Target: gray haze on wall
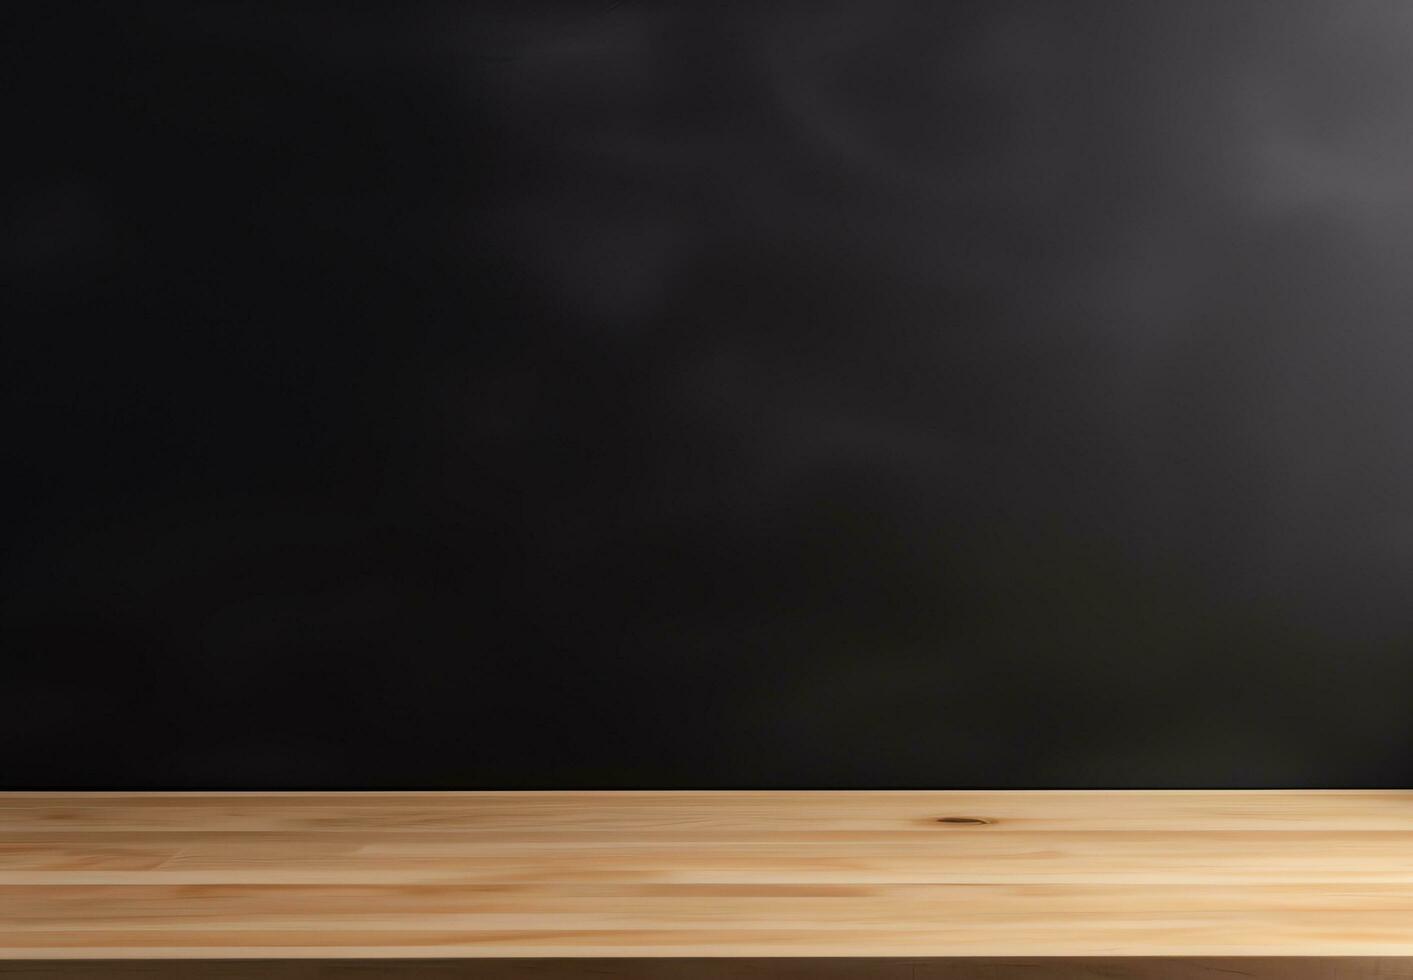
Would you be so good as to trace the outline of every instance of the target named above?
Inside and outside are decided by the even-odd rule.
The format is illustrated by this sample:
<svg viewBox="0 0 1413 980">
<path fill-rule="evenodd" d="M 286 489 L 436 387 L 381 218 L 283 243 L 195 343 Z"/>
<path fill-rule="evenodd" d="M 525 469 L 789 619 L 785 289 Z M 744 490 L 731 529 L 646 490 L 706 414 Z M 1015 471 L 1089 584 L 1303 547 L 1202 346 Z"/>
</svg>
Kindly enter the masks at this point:
<svg viewBox="0 0 1413 980">
<path fill-rule="evenodd" d="M 1413 4 L 1394 2 L 874 2 L 411 4 L 381 11 L 254 3 L 87 5 L 29 16 L 10 72 L 25 84 L 21 164 L 3 249 L 13 321 L 11 470 L 16 490 L 3 612 L 11 674 L 0 719 L 0 777 L 15 786 L 1375 786 L 1413 779 Z"/>
</svg>

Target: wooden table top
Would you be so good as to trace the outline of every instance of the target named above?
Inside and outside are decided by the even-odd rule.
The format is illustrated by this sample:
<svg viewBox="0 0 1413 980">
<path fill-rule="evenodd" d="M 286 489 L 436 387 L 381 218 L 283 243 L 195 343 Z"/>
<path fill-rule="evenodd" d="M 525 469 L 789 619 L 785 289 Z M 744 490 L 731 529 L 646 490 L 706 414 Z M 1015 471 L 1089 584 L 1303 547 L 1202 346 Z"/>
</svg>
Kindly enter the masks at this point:
<svg viewBox="0 0 1413 980">
<path fill-rule="evenodd" d="M 655 792 L 317 793 L 0 793 L 0 959 L 646 957 L 918 957 L 1413 956 L 1413 792 L 1393 791 Z"/>
</svg>

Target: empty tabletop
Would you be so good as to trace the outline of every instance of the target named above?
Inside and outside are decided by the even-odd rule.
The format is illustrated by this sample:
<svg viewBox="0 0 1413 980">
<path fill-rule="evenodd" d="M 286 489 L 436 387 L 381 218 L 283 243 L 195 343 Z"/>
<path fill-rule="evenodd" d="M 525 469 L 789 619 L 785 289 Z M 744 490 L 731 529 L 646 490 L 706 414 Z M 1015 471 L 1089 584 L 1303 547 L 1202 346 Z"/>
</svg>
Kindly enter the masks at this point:
<svg viewBox="0 0 1413 980">
<path fill-rule="evenodd" d="M 1188 966 L 1221 971 L 1237 959 L 1255 976 L 1413 976 L 1413 871 L 1413 791 L 584 791 L 576 792 L 0 793 L 0 973 L 88 976 L 73 961 L 102 961 L 122 975 L 140 974 L 131 961 L 226 961 L 213 976 L 246 976 L 232 960 L 280 961 L 267 976 L 315 976 L 308 962 L 387 961 L 388 977 L 412 970 L 453 971 L 496 960 L 497 976 L 560 976 L 593 959 L 605 974 L 626 976 L 855 976 L 1039 976 L 1035 968 L 1107 961 L 1149 972 L 1053 974 L 1181 977 Z"/>
</svg>

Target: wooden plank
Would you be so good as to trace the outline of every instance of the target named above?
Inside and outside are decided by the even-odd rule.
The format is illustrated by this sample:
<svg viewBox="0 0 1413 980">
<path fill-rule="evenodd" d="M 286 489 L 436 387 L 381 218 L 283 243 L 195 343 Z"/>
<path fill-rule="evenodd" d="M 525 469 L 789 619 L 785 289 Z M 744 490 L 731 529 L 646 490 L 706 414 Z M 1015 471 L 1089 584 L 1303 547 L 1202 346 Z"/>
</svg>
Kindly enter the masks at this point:
<svg viewBox="0 0 1413 980">
<path fill-rule="evenodd" d="M 941 829 L 929 838 L 750 842 L 604 840 L 560 842 L 491 841 L 450 834 L 139 834 L 126 841 L 114 834 L 92 839 L 70 834 L 61 840 L 27 833 L 0 836 L 0 885 L 43 884 L 480 884 L 620 882 L 678 884 L 907 884 L 1143 883 L 1156 884 L 1360 883 L 1413 884 L 1413 832 L 1310 833 L 1096 832 L 956 833 Z"/>
<path fill-rule="evenodd" d="M 1413 960 L 1413 793 L 1392 791 L 884 792 L 751 792 L 300 794 L 0 793 L 0 960 L 43 976 L 43 961 L 378 961 L 394 971 L 398 961 L 492 961 L 526 971 L 550 961 L 594 961 L 634 977 L 638 959 L 689 971 L 703 957 L 750 977 L 762 959 L 785 971 L 816 957 L 916 967 L 909 975 L 945 977 L 955 959 L 988 976 L 1133 958 L 1131 967 L 1160 973 L 1092 973 L 1097 976 L 1185 976 L 1200 963 L 1238 963 L 1237 973 L 1265 958 L 1283 957 L 1355 977 L 1376 961 L 1389 977 Z"/>
<path fill-rule="evenodd" d="M 1056 791 L 746 791 L 716 792 L 626 791 L 435 793 L 0 793 L 0 830 L 48 832 L 195 830 L 284 832 L 471 831 L 493 834 L 599 833 L 664 838 L 791 836 L 929 831 L 940 817 L 973 816 L 990 820 L 989 832 L 1069 830 L 1204 831 L 1413 831 L 1413 791 Z"/>
<path fill-rule="evenodd" d="M 920 960 L 904 958 L 792 959 L 744 960 L 738 959 L 494 960 L 168 961 L 0 961 L 0 976 L 9 980 L 1234 980 L 1413 980 L 1413 962 L 1372 957 L 1336 958 L 1007 958 Z"/>
</svg>

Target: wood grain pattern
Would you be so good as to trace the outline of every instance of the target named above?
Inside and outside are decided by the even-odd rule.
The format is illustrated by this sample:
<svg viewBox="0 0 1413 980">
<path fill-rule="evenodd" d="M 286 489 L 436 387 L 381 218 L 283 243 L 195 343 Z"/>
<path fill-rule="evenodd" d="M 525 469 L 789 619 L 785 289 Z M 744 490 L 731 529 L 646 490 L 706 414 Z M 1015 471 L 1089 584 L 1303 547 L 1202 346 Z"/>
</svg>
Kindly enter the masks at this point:
<svg viewBox="0 0 1413 980">
<path fill-rule="evenodd" d="M 281 960 L 290 977 L 355 974 L 300 972 L 288 961 L 378 959 L 385 976 L 403 976 L 398 961 L 425 960 L 427 970 L 482 969 L 448 976 L 564 976 L 586 957 L 601 961 L 596 976 L 648 977 L 633 963 L 674 959 L 674 976 L 790 976 L 817 958 L 843 958 L 852 975 L 927 977 L 1036 975 L 1036 965 L 1064 958 L 1069 976 L 1140 976 L 1113 966 L 1138 957 L 1146 977 L 1209 976 L 1236 957 L 1245 976 L 1413 976 L 1413 791 L 1157 791 L 909 792 L 103 793 L 0 793 L 0 976 L 96 976 L 49 960 Z M 982 824 L 940 822 L 947 817 L 982 817 Z M 1339 963 L 1340 973 L 1299 973 Z"/>
<path fill-rule="evenodd" d="M 1379 958 L 1009 958 L 926 960 L 890 957 L 886 958 L 727 959 L 721 958 L 623 959 L 299 960 L 295 961 L 229 960 L 0 961 L 0 976 L 9 980 L 1078 980 L 1394 980 L 1413 980 L 1413 961 Z"/>
</svg>

